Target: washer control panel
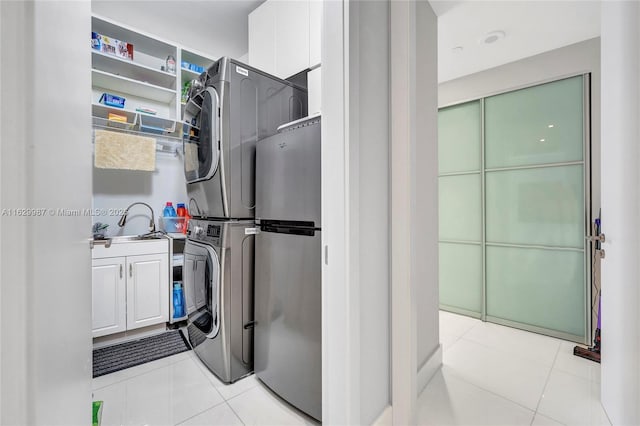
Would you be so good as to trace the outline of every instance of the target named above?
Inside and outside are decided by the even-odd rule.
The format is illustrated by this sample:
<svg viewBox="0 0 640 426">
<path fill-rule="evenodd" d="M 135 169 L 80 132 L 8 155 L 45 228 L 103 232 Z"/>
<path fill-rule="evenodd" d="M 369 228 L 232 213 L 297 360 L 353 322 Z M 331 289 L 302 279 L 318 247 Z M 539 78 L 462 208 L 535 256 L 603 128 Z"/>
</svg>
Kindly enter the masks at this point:
<svg viewBox="0 0 640 426">
<path fill-rule="evenodd" d="M 218 246 L 220 243 L 224 223 L 204 220 L 197 220 L 191 219 L 189 222 L 187 232 L 187 237 L 192 240 L 209 243 Z"/>
</svg>

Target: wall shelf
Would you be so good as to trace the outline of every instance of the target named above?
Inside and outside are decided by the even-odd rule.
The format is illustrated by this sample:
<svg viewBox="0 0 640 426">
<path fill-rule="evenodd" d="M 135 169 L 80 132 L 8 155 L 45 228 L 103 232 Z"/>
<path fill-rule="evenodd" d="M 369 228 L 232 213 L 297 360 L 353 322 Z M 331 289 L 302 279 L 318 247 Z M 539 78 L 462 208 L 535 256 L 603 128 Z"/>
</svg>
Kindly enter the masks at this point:
<svg viewBox="0 0 640 426">
<path fill-rule="evenodd" d="M 98 70 L 112 74 L 117 75 L 150 84 L 163 87 L 169 89 L 175 89 L 177 75 L 171 73 L 132 61 L 112 55 L 106 54 L 92 49 L 92 68 Z"/>
<path fill-rule="evenodd" d="M 149 134 L 149 136 L 162 135 L 180 139 L 180 128 L 183 123 L 164 117 L 151 115 L 136 111 L 116 108 L 94 103 L 92 106 L 92 113 L 94 126 L 101 127 L 107 127 L 135 131 L 140 133 Z M 124 123 L 108 119 L 108 113 L 116 113 L 127 117 L 127 123 Z"/>
<path fill-rule="evenodd" d="M 177 45 L 162 40 L 156 37 L 137 30 L 130 29 L 123 25 L 118 24 L 106 18 L 94 15 L 91 23 L 92 31 L 100 34 L 133 44 L 134 48 L 134 59 L 136 59 L 136 53 L 140 52 L 150 56 L 160 58 L 163 60 L 170 54 L 177 58 Z"/>
<path fill-rule="evenodd" d="M 183 79 L 185 79 L 188 81 L 199 78 L 200 73 L 199 73 L 195 71 L 184 68 L 181 68 Z"/>
<path fill-rule="evenodd" d="M 123 93 L 129 93 L 139 97 L 161 102 L 169 103 L 176 100 L 176 91 L 174 90 L 132 79 L 101 70 L 92 69 L 92 78 L 93 86 L 111 90 Z"/>
</svg>

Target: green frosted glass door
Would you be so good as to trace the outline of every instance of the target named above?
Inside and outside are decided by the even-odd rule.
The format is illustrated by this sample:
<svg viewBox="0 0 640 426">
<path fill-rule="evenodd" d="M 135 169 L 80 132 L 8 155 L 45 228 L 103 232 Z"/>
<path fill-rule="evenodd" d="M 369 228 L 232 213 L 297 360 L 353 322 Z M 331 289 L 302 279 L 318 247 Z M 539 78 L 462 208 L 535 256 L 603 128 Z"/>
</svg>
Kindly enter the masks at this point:
<svg viewBox="0 0 640 426">
<path fill-rule="evenodd" d="M 481 105 L 480 100 L 439 110 L 439 230 L 440 248 L 439 267 L 440 303 L 443 308 L 478 317 L 482 314 L 483 257 L 482 252 L 482 168 Z"/>
<path fill-rule="evenodd" d="M 502 94 L 440 110 L 439 117 L 440 304 L 442 308 L 481 317 L 487 320 L 586 342 L 589 274 L 587 270 L 585 235 L 588 218 L 587 175 L 585 148 L 588 137 L 585 133 L 586 77 L 578 76 Z"/>
</svg>

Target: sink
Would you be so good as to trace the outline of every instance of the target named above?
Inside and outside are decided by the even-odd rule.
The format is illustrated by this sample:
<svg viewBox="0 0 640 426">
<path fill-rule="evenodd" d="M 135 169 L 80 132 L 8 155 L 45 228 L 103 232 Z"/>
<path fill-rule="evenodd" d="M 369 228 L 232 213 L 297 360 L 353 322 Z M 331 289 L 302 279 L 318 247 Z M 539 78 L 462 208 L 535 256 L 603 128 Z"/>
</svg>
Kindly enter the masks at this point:
<svg viewBox="0 0 640 426">
<path fill-rule="evenodd" d="M 153 233 L 138 235 L 116 236 L 103 239 L 93 239 L 93 237 L 90 241 L 91 247 L 96 244 L 102 244 L 109 248 L 112 243 L 120 243 L 140 241 L 153 240 L 159 240 L 165 238 L 164 234 L 157 232 Z"/>
</svg>

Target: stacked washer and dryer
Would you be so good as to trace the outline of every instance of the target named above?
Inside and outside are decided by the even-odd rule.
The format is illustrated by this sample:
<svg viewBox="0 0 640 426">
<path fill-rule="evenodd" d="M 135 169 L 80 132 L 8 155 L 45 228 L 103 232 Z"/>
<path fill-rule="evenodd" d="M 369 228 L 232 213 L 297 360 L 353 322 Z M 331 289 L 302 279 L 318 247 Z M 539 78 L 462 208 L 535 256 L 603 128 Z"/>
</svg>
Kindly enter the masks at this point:
<svg viewBox="0 0 640 426">
<path fill-rule="evenodd" d="M 183 277 L 188 317 L 188 337 L 194 351 L 207 367 L 224 382 L 231 383 L 253 372 L 254 291 L 255 201 L 256 142 L 276 134 L 279 126 L 307 116 L 307 92 L 300 87 L 228 58 L 221 58 L 199 77 L 192 85 L 184 114 L 184 168 L 191 216 L 184 253 Z"/>
</svg>

